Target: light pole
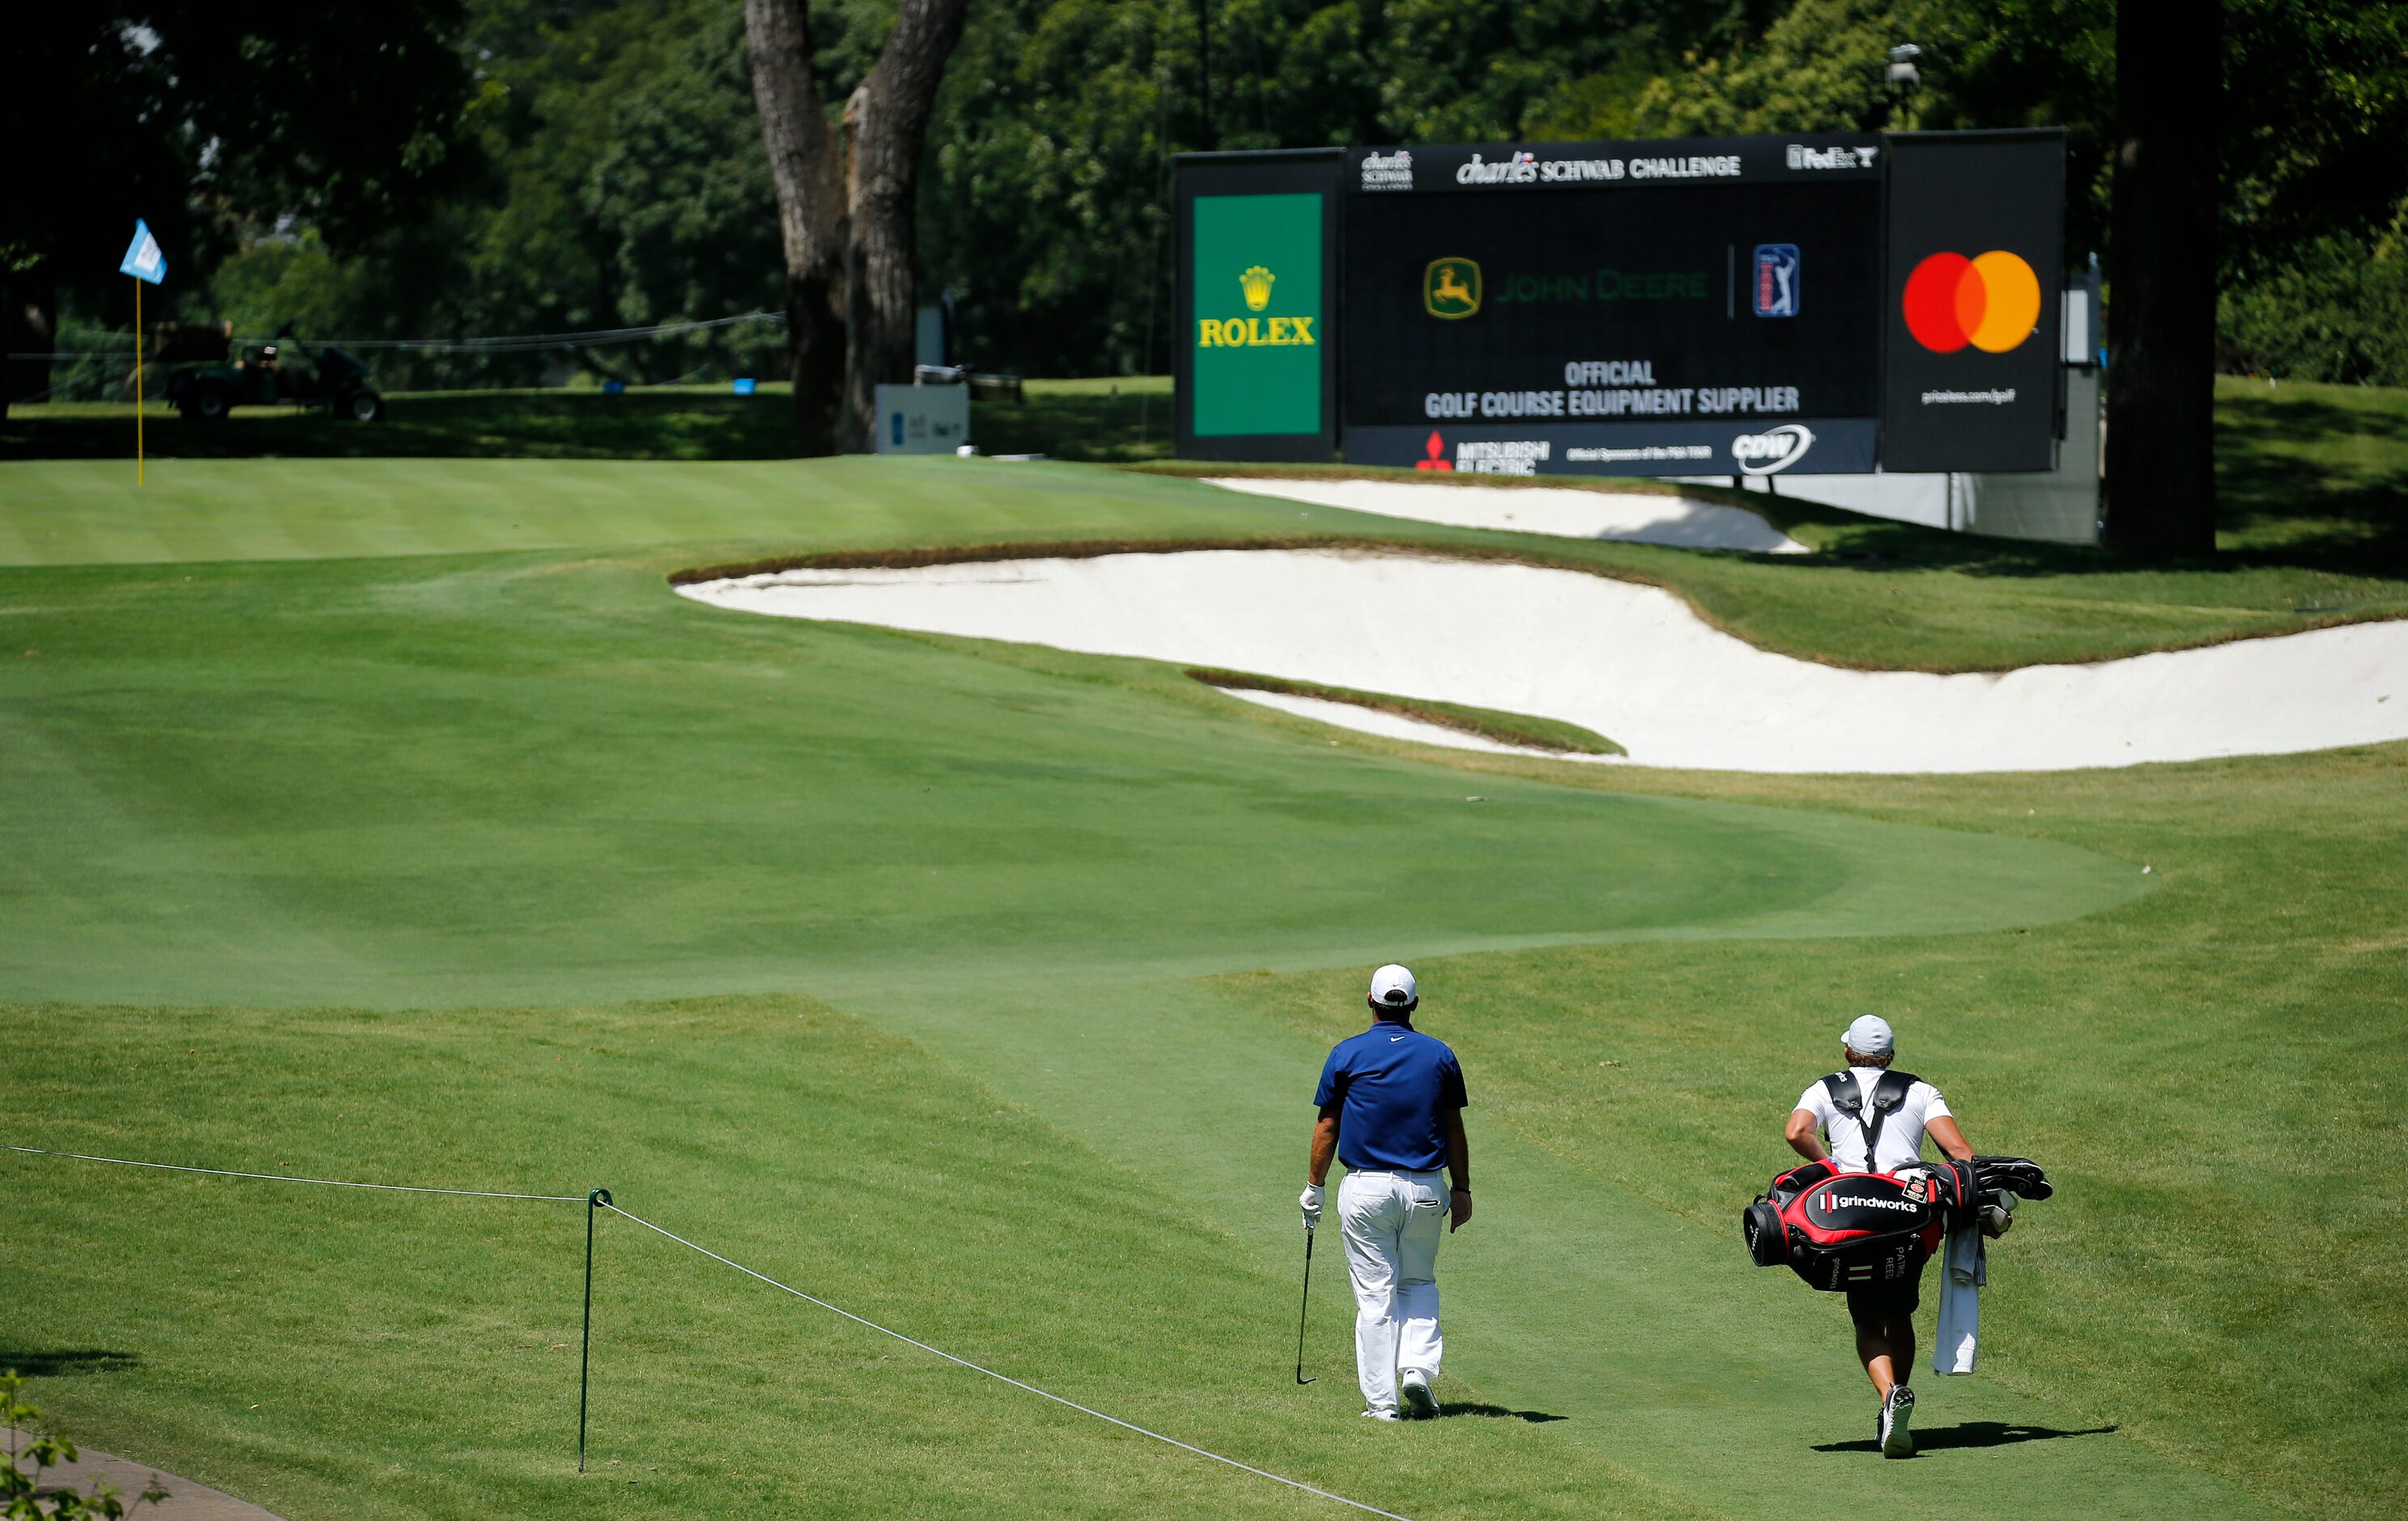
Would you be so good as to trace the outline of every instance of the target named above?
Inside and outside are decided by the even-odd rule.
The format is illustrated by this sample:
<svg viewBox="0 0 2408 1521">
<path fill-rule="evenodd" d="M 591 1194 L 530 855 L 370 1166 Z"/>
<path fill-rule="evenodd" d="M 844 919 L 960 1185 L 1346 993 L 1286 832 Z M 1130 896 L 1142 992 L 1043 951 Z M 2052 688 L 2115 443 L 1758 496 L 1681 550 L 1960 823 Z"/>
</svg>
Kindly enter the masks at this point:
<svg viewBox="0 0 2408 1521">
<path fill-rule="evenodd" d="M 1903 114 L 1902 106 L 1906 98 L 1919 87 L 1921 75 L 1914 61 L 1923 51 L 1918 45 L 1908 43 L 1893 47 L 1887 50 L 1885 81 L 1889 97 L 1886 116 L 1894 118 Z M 1912 130 L 1913 121 L 1897 123 Z"/>
</svg>

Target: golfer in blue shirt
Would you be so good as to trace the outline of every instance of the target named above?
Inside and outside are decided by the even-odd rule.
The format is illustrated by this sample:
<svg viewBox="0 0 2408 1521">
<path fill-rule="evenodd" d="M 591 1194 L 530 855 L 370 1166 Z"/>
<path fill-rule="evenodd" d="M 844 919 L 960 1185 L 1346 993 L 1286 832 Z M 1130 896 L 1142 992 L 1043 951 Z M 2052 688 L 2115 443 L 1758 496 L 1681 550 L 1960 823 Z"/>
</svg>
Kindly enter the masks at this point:
<svg viewBox="0 0 2408 1521">
<path fill-rule="evenodd" d="M 1373 974 L 1368 1000 L 1375 1020 L 1370 1028 L 1333 1047 L 1320 1080 L 1309 1159 L 1309 1182 L 1300 1199 L 1306 1227 L 1315 1228 L 1324 1208 L 1326 1177 L 1334 1154 L 1347 1168 L 1337 1200 L 1356 1305 L 1356 1354 L 1366 1417 L 1390 1421 L 1424 1417 L 1440 1413 L 1430 1385 L 1440 1374 L 1442 1350 L 1434 1268 L 1446 1215 L 1458 1229 L 1472 1216 L 1468 1145 L 1460 1113 L 1468 1100 L 1459 1062 L 1447 1044 L 1414 1029 L 1410 1019 L 1418 1003 L 1415 978 L 1401 965 L 1387 965 Z M 1440 1188 L 1441 1165 L 1452 1174 L 1452 1189 Z"/>
</svg>

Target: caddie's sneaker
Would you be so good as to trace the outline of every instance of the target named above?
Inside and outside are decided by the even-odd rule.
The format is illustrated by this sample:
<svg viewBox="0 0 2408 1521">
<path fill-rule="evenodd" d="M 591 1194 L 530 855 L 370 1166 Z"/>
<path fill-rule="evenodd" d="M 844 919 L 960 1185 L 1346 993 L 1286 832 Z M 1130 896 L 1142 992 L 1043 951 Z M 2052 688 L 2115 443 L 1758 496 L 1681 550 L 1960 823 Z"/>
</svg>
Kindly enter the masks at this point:
<svg viewBox="0 0 2408 1521">
<path fill-rule="evenodd" d="M 1912 1389 L 1905 1384 L 1895 1385 L 1882 1407 L 1879 1425 L 1881 1451 L 1885 1457 L 1899 1458 L 1913 1456 L 1914 1445 L 1909 1426 L 1914 1400 Z"/>
<path fill-rule="evenodd" d="M 1359 1413 L 1365 1418 L 1391 1422 L 1400 1421 L 1401 1417 L 1396 1410 L 1390 1409 L 1368 1408 Z"/>
<path fill-rule="evenodd" d="M 1404 1411 L 1410 1418 L 1422 1419 L 1436 1418 L 1440 1413 L 1430 1387 L 1428 1375 L 1418 1370 L 1407 1370 L 1401 1375 L 1400 1389 Z"/>
</svg>

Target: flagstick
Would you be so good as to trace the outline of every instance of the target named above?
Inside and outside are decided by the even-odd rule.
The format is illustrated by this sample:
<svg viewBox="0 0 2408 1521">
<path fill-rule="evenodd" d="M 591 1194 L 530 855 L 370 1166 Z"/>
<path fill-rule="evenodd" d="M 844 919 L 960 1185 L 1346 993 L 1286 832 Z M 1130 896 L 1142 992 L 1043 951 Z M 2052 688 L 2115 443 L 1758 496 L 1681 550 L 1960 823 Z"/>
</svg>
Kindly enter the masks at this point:
<svg viewBox="0 0 2408 1521">
<path fill-rule="evenodd" d="M 145 483 L 143 421 L 144 397 L 143 383 L 142 330 L 140 288 L 143 281 L 136 276 L 135 282 L 135 306 L 136 350 L 137 416 L 137 488 Z"/>
</svg>

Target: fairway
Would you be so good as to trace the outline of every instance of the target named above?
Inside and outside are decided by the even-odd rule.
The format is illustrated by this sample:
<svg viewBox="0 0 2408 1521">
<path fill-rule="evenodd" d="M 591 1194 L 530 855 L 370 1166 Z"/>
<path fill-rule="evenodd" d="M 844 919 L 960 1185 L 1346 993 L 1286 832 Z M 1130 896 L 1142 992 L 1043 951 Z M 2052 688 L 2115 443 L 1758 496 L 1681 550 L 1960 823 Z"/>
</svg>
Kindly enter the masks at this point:
<svg viewBox="0 0 2408 1521">
<path fill-rule="evenodd" d="M 2388 1514 L 2408 1498 L 2392 1442 L 2408 1361 L 2400 1254 L 2401 981 L 2408 969 L 2408 746 L 2043 778 L 1727 778 L 1454 753 L 1333 730 L 1238 700 L 1152 662 L 717 611 L 674 595 L 672 572 L 789 554 L 1005 543 L 1344 538 L 1558 559 L 1675 588 L 1710 614 L 1764 593 L 1782 644 L 1865 664 L 1885 636 L 1845 614 L 1889 573 L 1386 520 L 1096 467 L 854 460 L 698 465 L 522 461 L 174 461 L 138 499 L 99 463 L 0 464 L 0 990 L 13 1094 L 0 1142 L 255 1170 L 571 1196 L 604 1185 L 630 1211 L 873 1319 L 1121 1417 L 1405 1515 L 1762 1515 L 1828 1487 L 1934 1516 L 2056 1515 Z M 1100 1424 L 857 1328 L 606 1215 L 595 1287 L 595 1465 L 573 1473 L 580 1212 L 574 1204 L 343 1195 L 0 1155 L 0 1352 L 78 1435 L 293 1516 L 1340 1514 L 1335 1507 Z M 1977 1147 L 2039 1156 L 2064 1188 L 1995 1251 L 1979 1377 L 1921 1380 L 1923 1459 L 1883 1465 L 1836 1301 L 1748 1265 L 1733 1220 L 1783 1157 L 1778 1125 L 1853 1012 L 1896 1018 L 1909 1064 L 1944 1083 Z M 1297 1239 L 1292 1201 L 1320 1053 L 1357 1021 L 1362 972 L 1398 957 L 1424 975 L 1424 1025 L 1464 1053 L 1483 1180 L 1480 1219 L 1445 1248 L 1453 1420 L 1401 1430 L 1355 1420 L 1342 1274 L 1315 1282 L 1308 1388 L 1291 1381 Z M 1921 569 L 1914 597 L 2021 597 L 1994 641 L 1946 630 L 1942 666 L 2133 648 L 2084 571 L 2033 593 Z M 2291 568 L 2243 570 L 2214 610 L 2168 595 L 2135 620 L 2143 644 L 2300 624 Z M 2234 1145 L 2229 1095 L 2243 1081 L 2294 1107 L 2281 1146 Z"/>
</svg>

